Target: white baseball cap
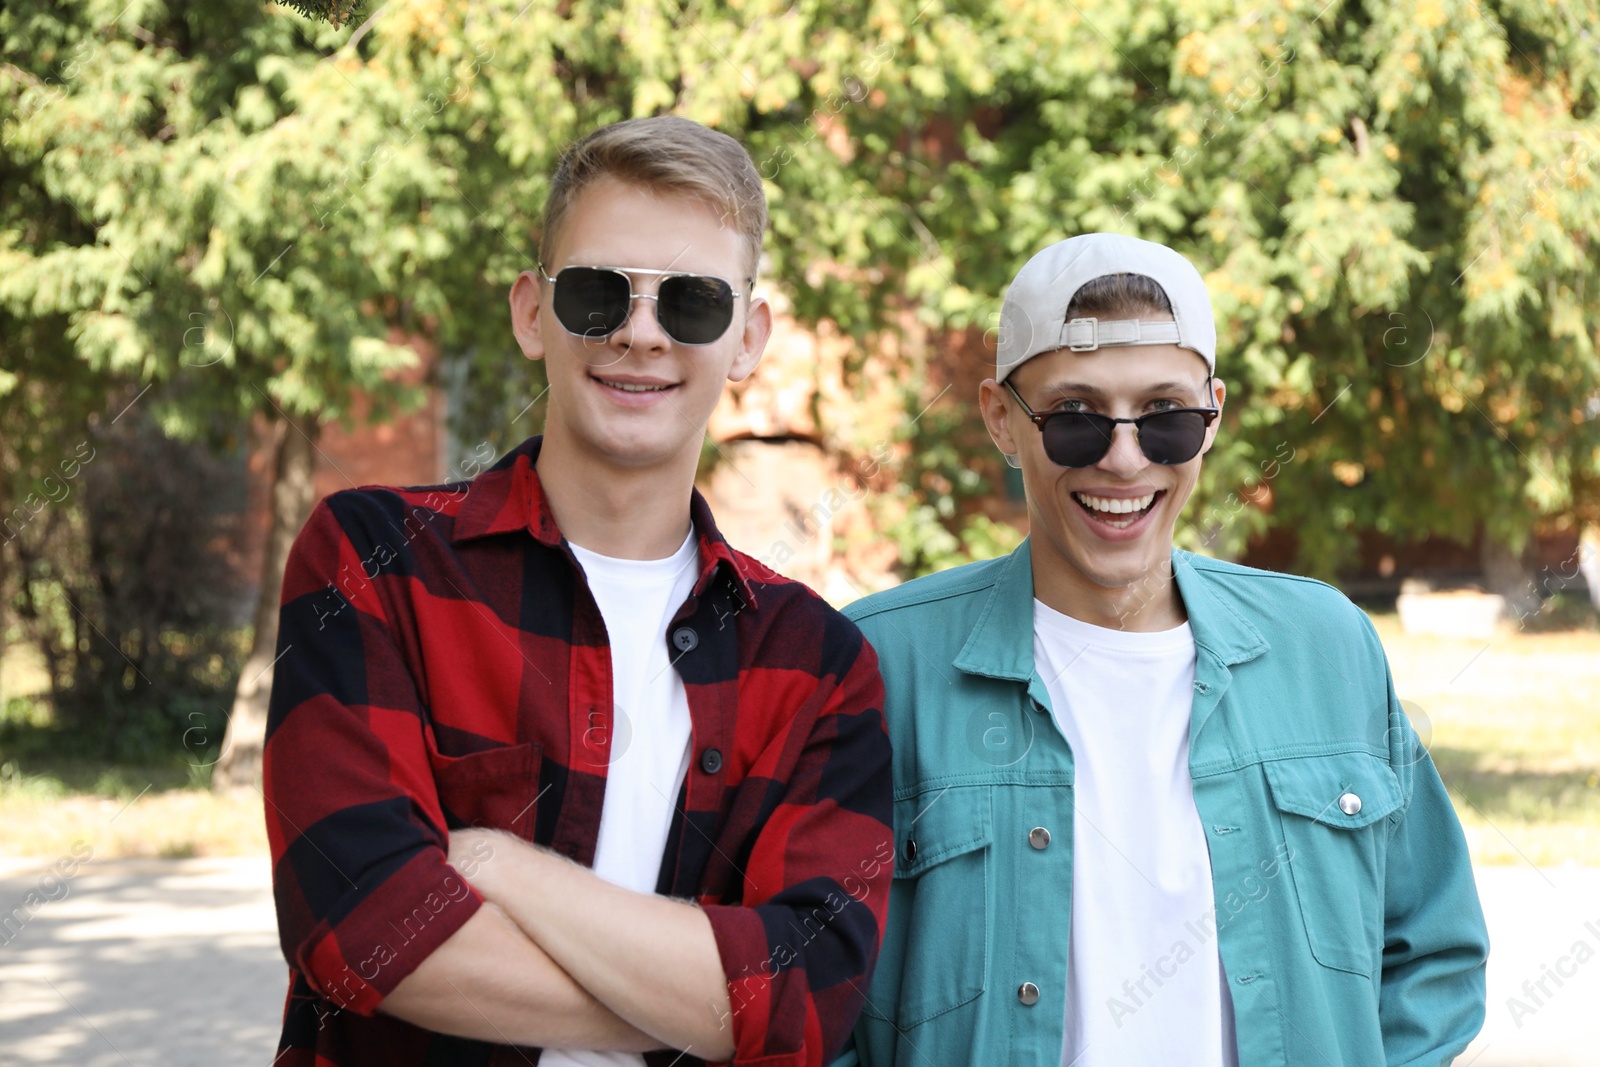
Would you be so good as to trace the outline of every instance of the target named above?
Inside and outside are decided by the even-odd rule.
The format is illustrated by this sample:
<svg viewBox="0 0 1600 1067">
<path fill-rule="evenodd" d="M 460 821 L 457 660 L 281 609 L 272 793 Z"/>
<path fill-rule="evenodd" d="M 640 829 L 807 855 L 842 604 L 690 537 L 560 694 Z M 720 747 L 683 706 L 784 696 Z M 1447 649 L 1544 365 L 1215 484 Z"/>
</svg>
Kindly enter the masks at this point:
<svg viewBox="0 0 1600 1067">
<path fill-rule="evenodd" d="M 997 381 L 1003 382 L 1013 370 L 1037 354 L 1063 349 L 1088 351 L 1104 347 L 1171 343 L 1198 353 L 1214 373 L 1216 337 L 1214 314 L 1203 279 L 1190 260 L 1165 245 L 1113 233 L 1089 233 L 1062 240 L 1035 254 L 1014 277 L 1002 306 L 997 348 Z M 1098 278 L 1118 274 L 1145 275 L 1161 287 L 1173 309 L 1173 321 L 1066 319 L 1067 307 L 1080 288 Z"/>
</svg>

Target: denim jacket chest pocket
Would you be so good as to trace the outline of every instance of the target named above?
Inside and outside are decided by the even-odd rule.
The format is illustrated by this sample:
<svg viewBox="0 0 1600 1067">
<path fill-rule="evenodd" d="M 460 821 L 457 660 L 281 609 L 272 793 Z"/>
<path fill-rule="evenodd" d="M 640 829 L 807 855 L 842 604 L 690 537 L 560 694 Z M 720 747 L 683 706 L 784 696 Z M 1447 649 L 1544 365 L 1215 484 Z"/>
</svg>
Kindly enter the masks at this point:
<svg viewBox="0 0 1600 1067">
<path fill-rule="evenodd" d="M 992 929 L 990 847 L 992 840 L 991 785 L 932 788 L 895 801 L 896 853 L 887 931 L 873 989 L 863 1010 L 867 1017 L 887 1021 L 900 1030 L 909 1029 L 979 998 L 988 984 L 988 952 Z"/>
<path fill-rule="evenodd" d="M 1383 948 L 1385 867 L 1389 817 L 1404 803 L 1398 779 L 1384 758 L 1357 751 L 1274 760 L 1263 765 L 1273 802 L 1279 814 L 1290 867 L 1311 954 L 1323 966 L 1368 977 L 1376 972 Z"/>
</svg>

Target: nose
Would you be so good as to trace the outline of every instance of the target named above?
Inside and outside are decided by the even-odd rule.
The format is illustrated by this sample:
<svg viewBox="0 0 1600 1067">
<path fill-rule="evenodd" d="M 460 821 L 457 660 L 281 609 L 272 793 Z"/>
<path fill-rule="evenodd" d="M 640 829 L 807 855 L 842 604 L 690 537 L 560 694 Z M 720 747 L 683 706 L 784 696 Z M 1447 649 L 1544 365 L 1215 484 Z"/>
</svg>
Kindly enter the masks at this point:
<svg viewBox="0 0 1600 1067">
<path fill-rule="evenodd" d="M 610 341 L 625 351 L 640 348 L 649 351 L 664 351 L 670 342 L 659 322 L 657 309 L 658 301 L 656 294 L 635 292 L 631 297 L 629 315 L 624 325 L 611 335 Z"/>
<path fill-rule="evenodd" d="M 1150 462 L 1138 445 L 1135 427 L 1127 422 L 1114 426 L 1110 450 L 1095 467 L 1121 478 L 1131 477 L 1144 469 Z"/>
</svg>

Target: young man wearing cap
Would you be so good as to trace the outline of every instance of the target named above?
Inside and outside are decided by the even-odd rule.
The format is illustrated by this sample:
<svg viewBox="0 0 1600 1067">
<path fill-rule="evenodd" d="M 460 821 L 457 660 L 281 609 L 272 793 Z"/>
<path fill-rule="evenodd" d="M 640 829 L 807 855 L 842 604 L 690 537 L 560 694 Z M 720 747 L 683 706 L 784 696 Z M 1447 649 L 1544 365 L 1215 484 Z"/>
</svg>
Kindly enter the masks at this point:
<svg viewBox="0 0 1600 1067">
<path fill-rule="evenodd" d="M 859 601 L 847 610 L 881 655 L 894 750 L 896 861 L 886 940 L 845 1065 L 911 1067 L 998 1063 L 1031 1067 L 1358 1067 L 1444 1064 L 1467 1045 L 1484 1020 L 1486 935 L 1462 834 L 1435 769 L 1401 711 L 1372 625 L 1342 594 L 1319 582 L 1237 566 L 1173 550 L 1173 529 L 1216 433 L 1225 389 L 1214 377 L 1215 328 L 1207 292 L 1195 268 L 1171 249 L 1124 236 L 1090 233 L 1044 249 L 1019 272 L 1003 304 L 996 378 L 982 383 L 981 408 L 992 439 L 1024 476 L 1032 536 L 1010 556 L 943 572 Z"/>
<path fill-rule="evenodd" d="M 891 861 L 889 752 L 876 659 L 856 628 L 810 591 L 727 546 L 693 483 L 707 422 L 724 383 L 750 374 L 769 335 L 771 309 L 751 292 L 767 214 L 760 180 L 744 148 L 730 138 L 683 119 L 655 118 L 607 126 L 569 149 L 551 183 L 538 272 L 522 272 L 510 293 L 513 333 L 526 356 L 544 360 L 549 383 L 546 428 L 469 483 L 419 489 L 371 487 L 334 494 L 318 506 L 295 544 L 284 581 L 264 785 L 280 931 L 291 979 L 278 1067 L 540 1064 L 545 1067 L 726 1063 L 790 1067 L 825 1063 L 849 1035 L 881 939 Z"/>
</svg>

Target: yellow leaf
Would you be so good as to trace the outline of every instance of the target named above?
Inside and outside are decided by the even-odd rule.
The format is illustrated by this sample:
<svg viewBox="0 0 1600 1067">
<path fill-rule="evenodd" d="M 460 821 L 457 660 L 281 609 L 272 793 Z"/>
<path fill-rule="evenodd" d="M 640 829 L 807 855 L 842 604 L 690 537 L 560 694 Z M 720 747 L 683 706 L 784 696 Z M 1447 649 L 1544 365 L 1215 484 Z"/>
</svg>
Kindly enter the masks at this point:
<svg viewBox="0 0 1600 1067">
<path fill-rule="evenodd" d="M 1363 465 L 1357 462 L 1340 460 L 1332 463 L 1331 468 L 1335 478 L 1348 487 L 1352 487 L 1359 483 L 1364 477 L 1365 469 Z"/>
</svg>

